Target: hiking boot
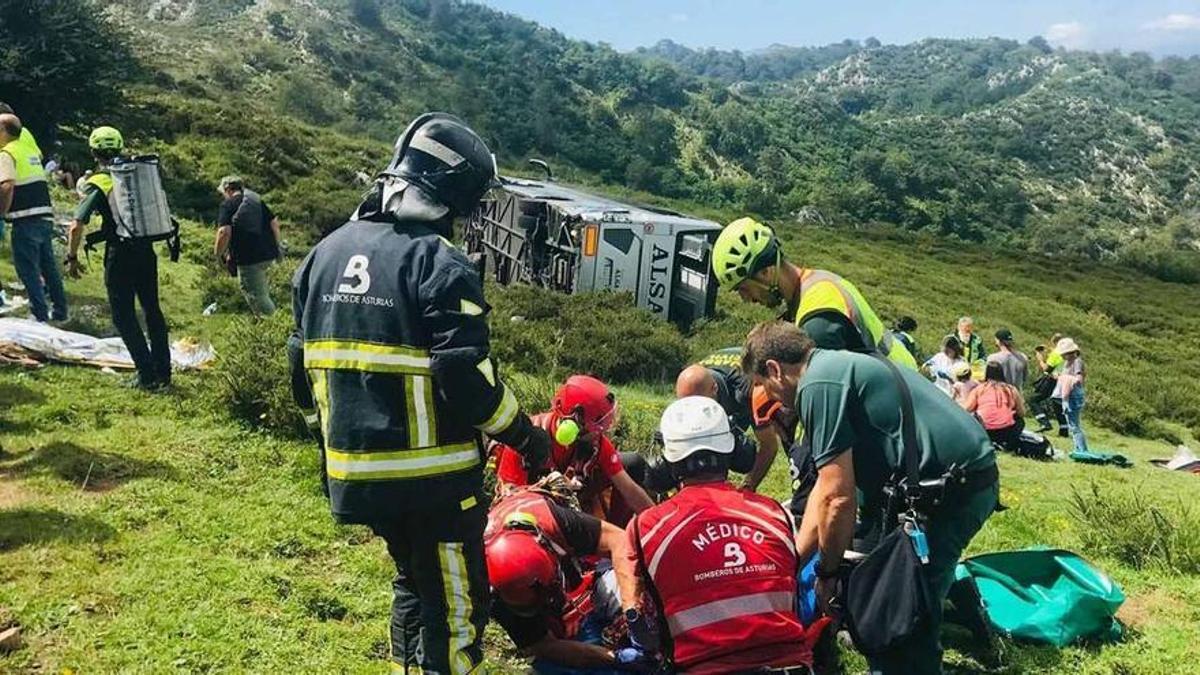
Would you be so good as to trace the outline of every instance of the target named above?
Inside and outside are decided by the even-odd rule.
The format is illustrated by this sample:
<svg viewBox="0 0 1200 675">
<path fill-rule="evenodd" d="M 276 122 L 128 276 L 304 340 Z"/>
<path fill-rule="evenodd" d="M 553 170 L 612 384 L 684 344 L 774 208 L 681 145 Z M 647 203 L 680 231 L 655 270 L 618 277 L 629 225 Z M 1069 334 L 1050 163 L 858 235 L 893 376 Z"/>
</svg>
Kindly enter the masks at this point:
<svg viewBox="0 0 1200 675">
<path fill-rule="evenodd" d="M 135 374 L 124 382 L 125 386 L 135 389 L 138 389 L 149 392 L 155 392 L 160 391 L 166 386 L 161 380 L 144 378 L 139 374 Z"/>
<path fill-rule="evenodd" d="M 1070 438 L 1070 432 L 1067 427 L 1060 427 L 1058 431 L 1058 435 L 1063 438 Z"/>
</svg>

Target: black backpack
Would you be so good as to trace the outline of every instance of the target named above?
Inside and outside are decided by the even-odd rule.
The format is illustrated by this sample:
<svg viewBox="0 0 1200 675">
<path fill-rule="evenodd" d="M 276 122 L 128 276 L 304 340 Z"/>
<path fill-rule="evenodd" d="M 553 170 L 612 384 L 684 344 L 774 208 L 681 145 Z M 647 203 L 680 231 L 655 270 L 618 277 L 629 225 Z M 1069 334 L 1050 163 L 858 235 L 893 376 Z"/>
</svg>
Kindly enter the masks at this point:
<svg viewBox="0 0 1200 675">
<path fill-rule="evenodd" d="M 1051 443 L 1044 435 L 1030 431 L 1022 431 L 1015 453 L 1019 456 L 1033 459 L 1044 460 L 1051 460 L 1054 456 L 1054 449 Z"/>
</svg>

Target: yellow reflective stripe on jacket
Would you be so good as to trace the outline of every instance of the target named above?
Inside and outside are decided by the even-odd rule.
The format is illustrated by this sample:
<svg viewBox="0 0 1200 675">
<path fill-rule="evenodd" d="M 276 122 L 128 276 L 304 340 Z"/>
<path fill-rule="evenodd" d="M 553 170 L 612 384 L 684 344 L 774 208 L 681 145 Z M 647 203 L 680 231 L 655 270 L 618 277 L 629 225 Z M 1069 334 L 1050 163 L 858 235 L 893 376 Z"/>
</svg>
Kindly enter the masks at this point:
<svg viewBox="0 0 1200 675">
<path fill-rule="evenodd" d="M 330 369 L 390 373 L 430 374 L 430 359 L 428 351 L 399 345 L 387 345 L 351 340 L 314 340 L 304 342 L 304 364 L 307 369 Z"/>
<path fill-rule="evenodd" d="M 415 478 L 454 472 L 472 468 L 481 462 L 479 449 L 474 441 L 451 445 L 413 450 L 348 452 L 326 449 L 326 469 L 329 477 L 344 481 Z"/>
<path fill-rule="evenodd" d="M 501 401 L 497 408 L 490 417 L 477 427 L 482 432 L 489 435 L 493 435 L 502 431 L 511 425 L 519 411 L 519 404 L 515 397 L 507 386 L 503 385 L 504 393 Z"/>
<path fill-rule="evenodd" d="M 433 393 L 433 384 L 430 376 L 418 375 L 405 376 L 407 419 L 409 426 L 409 441 L 410 447 L 417 448 L 429 447 L 437 442 L 437 429 Z"/>
</svg>

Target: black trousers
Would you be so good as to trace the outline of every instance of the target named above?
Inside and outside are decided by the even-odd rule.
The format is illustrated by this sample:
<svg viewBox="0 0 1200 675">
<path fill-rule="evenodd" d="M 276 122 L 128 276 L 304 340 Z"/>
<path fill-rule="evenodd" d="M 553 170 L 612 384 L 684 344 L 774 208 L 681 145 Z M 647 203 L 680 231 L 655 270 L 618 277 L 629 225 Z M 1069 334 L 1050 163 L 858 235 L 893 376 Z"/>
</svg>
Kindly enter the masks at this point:
<svg viewBox="0 0 1200 675">
<path fill-rule="evenodd" d="M 487 622 L 490 596 L 483 550 L 483 532 L 486 522 L 486 512 L 481 499 L 473 498 L 473 504 L 458 512 L 415 512 L 396 519 L 372 524 L 372 530 L 386 542 L 388 550 L 396 565 L 391 623 L 393 672 L 456 675 L 472 672 L 483 661 L 482 636 Z"/>
<path fill-rule="evenodd" d="M 138 241 L 134 242 L 107 245 L 105 255 L 105 282 L 113 323 L 130 353 L 143 383 L 169 383 L 171 378 L 171 360 L 167 325 L 159 303 L 157 259 L 151 242 Z M 135 298 L 142 308 L 149 337 L 149 345 L 138 321 L 135 308 Z"/>
<path fill-rule="evenodd" d="M 991 430 L 987 430 L 987 434 L 992 442 L 1000 446 L 1007 451 L 1015 453 L 1019 453 L 1021 435 L 1024 429 L 1025 424 L 1023 418 L 1017 417 L 1013 425 L 1001 429 Z"/>
</svg>

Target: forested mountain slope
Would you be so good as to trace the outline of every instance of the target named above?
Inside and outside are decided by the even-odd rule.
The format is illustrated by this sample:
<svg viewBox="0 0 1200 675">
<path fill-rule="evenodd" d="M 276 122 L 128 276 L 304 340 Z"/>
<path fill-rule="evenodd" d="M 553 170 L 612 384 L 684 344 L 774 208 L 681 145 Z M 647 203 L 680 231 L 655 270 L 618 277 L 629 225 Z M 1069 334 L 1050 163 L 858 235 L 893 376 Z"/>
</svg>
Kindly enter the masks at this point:
<svg viewBox="0 0 1200 675">
<path fill-rule="evenodd" d="M 779 224 L 801 220 L 857 227 L 892 226 L 1055 254 L 1131 261 L 1168 279 L 1195 280 L 1200 274 L 1200 229 L 1193 214 L 1200 196 L 1200 61 L 1052 50 L 1044 40 L 927 40 L 904 46 L 849 41 L 818 48 L 772 47 L 757 53 L 694 51 L 668 42 L 630 54 L 576 40 L 519 18 L 459 0 L 130 0 L 105 7 L 138 58 L 138 75 L 117 83 L 128 95 L 126 105 L 112 111 L 140 137 L 178 160 L 173 178 L 180 205 L 204 214 L 213 210 L 210 185 L 224 171 L 244 173 L 282 203 L 283 214 L 319 230 L 336 223 L 361 191 L 361 178 L 383 163 L 389 142 L 416 112 L 433 108 L 460 113 L 488 138 L 504 164 L 516 167 L 533 156 L 548 158 L 569 180 L 616 185 L 707 206 L 756 212 Z"/>
</svg>

